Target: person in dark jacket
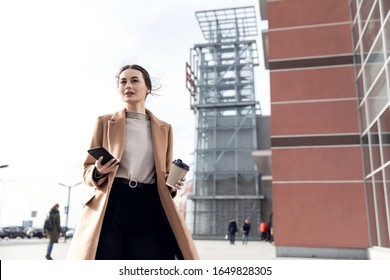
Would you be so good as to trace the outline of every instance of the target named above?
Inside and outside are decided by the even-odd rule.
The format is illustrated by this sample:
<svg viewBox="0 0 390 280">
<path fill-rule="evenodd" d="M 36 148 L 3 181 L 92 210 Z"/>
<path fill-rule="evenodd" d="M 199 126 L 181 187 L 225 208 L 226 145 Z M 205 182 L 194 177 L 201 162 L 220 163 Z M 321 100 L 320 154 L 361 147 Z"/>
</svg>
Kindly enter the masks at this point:
<svg viewBox="0 0 390 280">
<path fill-rule="evenodd" d="M 54 260 L 51 256 L 52 251 L 54 243 L 58 243 L 61 232 L 60 215 L 58 208 L 59 210 L 59 204 L 55 204 L 51 209 L 48 215 L 52 221 L 53 225 L 51 229 L 46 229 L 45 231 L 46 235 L 49 239 L 49 242 L 47 248 L 46 259 L 49 260 Z"/>
<path fill-rule="evenodd" d="M 273 241 L 273 234 L 272 219 L 273 213 L 271 213 L 273 212 L 269 213 L 269 220 L 267 228 L 267 235 L 266 240 L 272 243 Z"/>
<path fill-rule="evenodd" d="M 248 237 L 250 230 L 251 224 L 250 226 L 250 221 L 247 219 L 246 219 L 242 228 L 242 244 L 244 245 L 248 243 Z"/>
<path fill-rule="evenodd" d="M 235 219 L 236 218 L 231 218 L 231 219 L 228 226 L 229 240 L 231 245 L 234 245 L 235 241 L 235 235 L 238 230 L 237 229 L 237 225 Z"/>
</svg>

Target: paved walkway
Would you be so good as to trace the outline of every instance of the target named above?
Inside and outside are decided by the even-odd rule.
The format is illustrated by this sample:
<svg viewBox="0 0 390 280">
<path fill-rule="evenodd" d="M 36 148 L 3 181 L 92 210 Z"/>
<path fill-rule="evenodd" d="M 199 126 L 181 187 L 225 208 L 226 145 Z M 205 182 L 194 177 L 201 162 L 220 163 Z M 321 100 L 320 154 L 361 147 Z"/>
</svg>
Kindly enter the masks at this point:
<svg viewBox="0 0 390 280">
<path fill-rule="evenodd" d="M 230 245 L 228 241 L 204 240 L 194 240 L 201 260 L 269 260 L 276 259 L 275 249 L 274 245 L 267 242 L 253 241 L 249 241 L 247 245 L 242 245 L 241 242 L 236 242 L 235 245 Z M 21 239 L 17 240 L 0 240 L 0 260 L 40 260 L 45 259 L 45 255 L 47 243 L 47 239 L 33 239 L 29 240 L 25 239 Z M 70 239 L 65 244 L 62 238 L 60 243 L 54 245 L 52 257 L 57 260 L 65 260 L 70 243 Z"/>
</svg>

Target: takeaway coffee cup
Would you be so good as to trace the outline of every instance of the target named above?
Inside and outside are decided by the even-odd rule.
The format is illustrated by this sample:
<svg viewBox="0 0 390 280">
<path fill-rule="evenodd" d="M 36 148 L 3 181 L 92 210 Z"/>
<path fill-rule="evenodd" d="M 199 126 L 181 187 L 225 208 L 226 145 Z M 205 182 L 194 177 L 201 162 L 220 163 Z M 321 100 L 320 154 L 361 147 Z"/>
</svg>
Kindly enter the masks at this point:
<svg viewBox="0 0 390 280">
<path fill-rule="evenodd" d="M 186 174 L 189 170 L 190 169 L 188 165 L 184 163 L 181 159 L 178 159 L 174 160 L 166 182 L 166 186 L 167 185 L 171 187 L 175 187 L 175 184 L 180 180 L 184 178 Z"/>
</svg>

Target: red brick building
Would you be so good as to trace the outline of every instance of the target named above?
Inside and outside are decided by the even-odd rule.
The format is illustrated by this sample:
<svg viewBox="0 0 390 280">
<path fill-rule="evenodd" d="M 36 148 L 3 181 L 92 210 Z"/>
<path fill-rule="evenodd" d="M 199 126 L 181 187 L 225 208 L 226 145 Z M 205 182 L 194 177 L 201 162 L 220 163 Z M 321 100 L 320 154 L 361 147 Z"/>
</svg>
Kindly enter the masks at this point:
<svg viewBox="0 0 390 280">
<path fill-rule="evenodd" d="M 260 1 L 262 20 L 268 20 L 268 30 L 264 37 L 267 62 L 270 72 L 271 109 L 272 191 L 274 238 L 278 256 L 307 256 L 363 259 L 376 257 L 382 251 L 390 255 L 389 219 L 390 215 L 390 114 L 389 110 L 390 90 L 390 0 L 275 0 L 271 1 Z"/>
</svg>

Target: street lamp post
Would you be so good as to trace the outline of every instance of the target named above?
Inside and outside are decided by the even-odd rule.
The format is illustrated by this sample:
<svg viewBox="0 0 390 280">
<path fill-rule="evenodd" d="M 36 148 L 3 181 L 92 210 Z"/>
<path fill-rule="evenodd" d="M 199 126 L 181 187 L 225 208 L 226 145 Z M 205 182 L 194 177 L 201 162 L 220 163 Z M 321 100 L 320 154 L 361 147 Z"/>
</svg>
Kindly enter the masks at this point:
<svg viewBox="0 0 390 280">
<path fill-rule="evenodd" d="M 69 186 L 62 183 L 57 183 L 60 185 L 64 187 L 68 188 L 68 195 L 66 213 L 66 224 L 65 226 L 67 232 L 68 228 L 68 221 L 70 205 L 71 189 L 72 188 L 81 184 L 82 184 L 82 182 L 78 182 L 78 183 Z M 66 243 L 66 235 L 64 235 L 64 240 Z"/>
</svg>

